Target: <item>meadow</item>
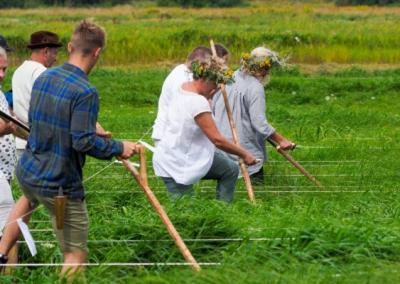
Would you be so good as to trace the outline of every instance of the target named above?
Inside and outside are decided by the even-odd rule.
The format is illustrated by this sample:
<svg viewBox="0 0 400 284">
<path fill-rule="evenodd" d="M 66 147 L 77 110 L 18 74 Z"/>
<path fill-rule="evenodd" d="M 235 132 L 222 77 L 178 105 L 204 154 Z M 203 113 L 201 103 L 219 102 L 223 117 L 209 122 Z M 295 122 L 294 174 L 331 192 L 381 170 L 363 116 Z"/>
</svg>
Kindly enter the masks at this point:
<svg viewBox="0 0 400 284">
<path fill-rule="evenodd" d="M 249 203 L 242 180 L 238 184 L 234 203 L 226 204 L 215 201 L 214 183 L 207 181 L 196 185 L 196 196 L 173 202 L 169 199 L 162 181 L 155 177 L 152 169 L 151 154 L 147 153 L 150 185 L 198 262 L 211 263 L 198 274 L 185 266 L 111 266 L 87 267 L 86 283 L 398 283 L 400 279 L 400 209 L 399 174 L 400 102 L 398 98 L 400 83 L 398 25 L 393 25 L 399 16 L 399 8 L 336 8 L 330 4 L 276 5 L 271 6 L 259 4 L 247 8 L 186 10 L 149 7 L 69 10 L 64 9 L 12 10 L 1 11 L 0 31 L 22 47 L 22 39 L 34 29 L 53 27 L 66 41 L 74 23 L 83 17 L 91 16 L 105 26 L 109 33 L 109 43 L 103 60 L 89 78 L 98 88 L 101 99 L 100 121 L 116 138 L 151 141 L 148 131 L 155 119 L 160 88 L 172 65 L 183 60 L 191 47 L 199 43 L 206 44 L 209 35 L 226 44 L 233 51 L 232 66 L 242 51 L 266 41 L 262 35 L 279 35 L 290 30 L 292 35 L 310 35 L 310 43 L 299 45 L 270 40 L 273 46 L 292 53 L 293 68 L 273 73 L 266 91 L 268 117 L 271 124 L 300 146 L 291 154 L 325 185 L 322 190 L 315 187 L 269 146 L 269 162 L 265 165 L 266 185 L 255 187 L 256 205 Z M 120 164 L 88 158 L 84 173 L 90 222 L 89 241 L 89 263 L 183 263 L 182 258 L 163 225 L 134 180 Z M 34 212 L 30 228 L 38 246 L 38 256 L 31 257 L 25 245 L 21 247 L 21 263 L 60 263 L 62 259 L 45 210 L 40 209 Z M 56 267 L 19 267 L 12 275 L 1 279 L 1 283 L 54 283 L 58 276 Z M 190 23 L 192 29 L 198 31 L 198 38 L 189 33 L 184 37 L 185 23 Z M 19 62 L 25 53 L 18 51 L 13 54 L 12 64 Z M 12 67 L 3 89 L 9 88 Z M 14 182 L 15 196 L 19 196 L 18 186 Z M 127 30 L 133 30 L 134 37 L 129 37 Z M 176 40 L 171 40 L 170 34 L 176 34 Z M 160 14 L 172 14 L 161 19 Z M 359 65 L 350 68 L 351 62 Z"/>
<path fill-rule="evenodd" d="M 294 63 L 318 64 L 323 63 L 361 63 L 398 64 L 400 57 L 400 28 L 398 24 L 400 8 L 364 7 L 336 7 L 333 3 L 298 1 L 261 1 L 248 7 L 221 9 L 188 9 L 151 7 L 138 7 L 122 6 L 111 8 L 73 9 L 62 8 L 17 10 L 13 9 L 0 11 L 0 30 L 17 50 L 18 57 L 21 57 L 30 33 L 35 30 L 49 29 L 60 34 L 64 43 L 68 41 L 73 26 L 81 19 L 89 17 L 101 23 L 108 32 L 108 46 L 102 64 L 112 66 L 119 65 L 151 65 L 181 61 L 193 47 L 199 44 L 207 44 L 210 37 L 227 45 L 231 49 L 234 61 L 245 51 L 252 49 L 255 44 L 265 44 L 291 56 Z"/>
</svg>

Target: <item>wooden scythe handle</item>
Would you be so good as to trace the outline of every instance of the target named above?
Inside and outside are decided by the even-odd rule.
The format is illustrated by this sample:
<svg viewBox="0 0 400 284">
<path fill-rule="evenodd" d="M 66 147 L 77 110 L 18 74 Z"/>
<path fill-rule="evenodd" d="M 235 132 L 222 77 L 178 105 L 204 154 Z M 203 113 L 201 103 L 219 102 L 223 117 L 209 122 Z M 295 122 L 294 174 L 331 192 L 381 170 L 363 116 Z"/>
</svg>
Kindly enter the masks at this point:
<svg viewBox="0 0 400 284">
<path fill-rule="evenodd" d="M 321 188 L 322 190 L 323 187 L 319 181 L 313 176 L 299 163 L 289 154 L 287 152 L 280 148 L 280 146 L 278 145 L 273 141 L 269 139 L 266 140 L 281 154 L 281 155 L 295 167 L 305 176 L 319 188 Z"/>
<path fill-rule="evenodd" d="M 227 91 L 226 93 L 225 85 L 221 84 L 221 90 L 224 100 L 226 111 L 228 116 L 228 120 L 230 125 L 231 130 L 234 144 L 240 146 L 240 141 L 237 132 L 235 124 L 229 103 L 228 98 Z M 249 174 L 246 166 L 243 160 L 239 158 L 239 163 L 243 178 L 244 178 L 245 184 L 249 199 L 251 202 L 255 203 L 255 198 Z"/>
<path fill-rule="evenodd" d="M 195 259 L 170 220 L 167 214 L 159 202 L 157 198 L 149 187 L 146 180 L 145 183 L 141 175 L 131 163 L 127 160 L 122 160 L 122 162 L 125 167 L 131 174 L 136 180 L 142 189 L 146 196 L 149 201 L 159 216 L 166 227 L 169 233 L 186 261 L 191 264 L 192 268 L 196 271 L 200 271 L 201 267 L 200 266 Z M 140 159 L 141 167 L 146 166 L 144 158 L 144 146 L 141 150 L 139 150 L 140 155 L 143 155 Z M 141 171 L 142 175 L 144 173 Z"/>
<path fill-rule="evenodd" d="M 221 91 L 223 96 L 226 110 L 232 134 L 234 144 L 240 146 L 240 141 L 237 132 L 231 109 L 229 104 L 228 97 L 224 84 L 220 84 Z M 243 178 L 244 178 L 245 183 L 248 194 L 249 200 L 254 203 L 255 203 L 255 198 L 249 174 L 246 166 L 243 160 L 239 158 L 239 163 Z M 217 57 L 215 46 L 213 40 L 210 40 L 210 44 L 213 56 Z"/>
</svg>

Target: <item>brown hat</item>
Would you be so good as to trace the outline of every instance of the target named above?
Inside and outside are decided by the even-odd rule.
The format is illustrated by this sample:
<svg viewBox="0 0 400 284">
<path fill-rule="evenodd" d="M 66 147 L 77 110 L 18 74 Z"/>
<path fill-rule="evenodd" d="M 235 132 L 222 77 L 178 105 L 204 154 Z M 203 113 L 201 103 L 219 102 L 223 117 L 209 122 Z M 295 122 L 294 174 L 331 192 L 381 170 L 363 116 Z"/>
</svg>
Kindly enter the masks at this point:
<svg viewBox="0 0 400 284">
<path fill-rule="evenodd" d="M 31 49 L 37 48 L 48 47 L 61 47 L 63 43 L 59 42 L 59 38 L 57 34 L 47 31 L 39 31 L 32 34 L 31 33 L 30 39 L 30 43 L 26 46 Z"/>
</svg>

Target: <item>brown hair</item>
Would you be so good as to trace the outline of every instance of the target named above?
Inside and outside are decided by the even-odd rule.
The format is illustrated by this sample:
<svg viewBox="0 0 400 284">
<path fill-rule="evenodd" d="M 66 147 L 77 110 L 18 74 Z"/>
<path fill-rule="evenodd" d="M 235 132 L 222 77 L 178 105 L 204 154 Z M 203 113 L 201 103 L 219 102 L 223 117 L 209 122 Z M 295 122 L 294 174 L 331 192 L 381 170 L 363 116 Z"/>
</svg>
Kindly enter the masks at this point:
<svg viewBox="0 0 400 284">
<path fill-rule="evenodd" d="M 215 49 L 218 57 L 223 58 L 225 56 L 229 56 L 229 54 L 230 54 L 228 49 L 223 45 L 219 43 L 215 44 Z"/>
<path fill-rule="evenodd" d="M 209 47 L 201 46 L 197 46 L 199 47 L 194 48 L 188 56 L 187 61 L 187 65 L 190 67 L 192 63 L 192 62 L 197 61 L 203 62 L 207 57 L 211 57 L 212 55 L 211 49 L 207 48 Z"/>
<path fill-rule="evenodd" d="M 84 56 L 89 54 L 97 48 L 103 48 L 105 45 L 105 33 L 104 29 L 97 25 L 87 20 L 83 20 L 82 22 L 77 25 L 75 29 L 71 39 L 71 43 L 73 47 L 73 52 L 81 52 Z"/>
</svg>

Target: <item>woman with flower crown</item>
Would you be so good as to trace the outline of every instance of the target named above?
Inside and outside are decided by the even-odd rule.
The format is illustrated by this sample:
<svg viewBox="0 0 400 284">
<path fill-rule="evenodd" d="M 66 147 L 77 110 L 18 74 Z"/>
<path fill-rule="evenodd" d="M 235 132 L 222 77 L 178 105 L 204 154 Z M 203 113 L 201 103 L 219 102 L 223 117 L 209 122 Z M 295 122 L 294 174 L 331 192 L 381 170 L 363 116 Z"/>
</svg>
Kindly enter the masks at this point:
<svg viewBox="0 0 400 284">
<path fill-rule="evenodd" d="M 295 148 L 295 144 L 290 141 L 278 133 L 267 121 L 266 114 L 265 94 L 264 85 L 268 82 L 270 69 L 282 66 L 285 62 L 280 58 L 278 54 L 264 47 L 257 47 L 249 54 L 243 54 L 240 64 L 240 69 L 235 72 L 233 76 L 234 83 L 226 87 L 229 103 L 232 110 L 233 118 L 235 122 L 241 145 L 258 159 L 261 159 L 264 163 L 267 159 L 265 142 L 268 139 L 275 141 L 282 149 L 287 150 Z M 222 94 L 218 92 L 213 99 L 213 111 L 217 125 L 223 135 L 232 140 L 232 135 L 228 119 Z M 255 183 L 262 184 L 264 180 L 263 175 L 263 163 L 258 163 L 248 168 L 251 179 Z M 231 158 L 237 159 L 235 156 Z"/>
<path fill-rule="evenodd" d="M 177 65 L 169 74 L 166 78 L 162 86 L 161 93 L 159 98 L 157 116 L 153 126 L 152 138 L 156 146 L 162 138 L 165 127 L 167 113 L 169 108 L 169 104 L 173 101 L 175 95 L 185 81 L 192 81 L 192 74 L 190 70 L 190 66 L 193 61 L 202 60 L 206 56 L 211 56 L 212 52 L 209 48 L 200 45 L 193 49 L 188 55 L 186 63 Z M 216 43 L 215 47 L 217 55 L 226 62 L 229 60 L 229 51 L 221 44 Z"/>
<path fill-rule="evenodd" d="M 230 84 L 232 74 L 221 58 L 213 58 L 209 55 L 200 60 L 195 61 L 190 65 L 193 76 L 193 81 L 188 81 L 182 84 L 170 105 L 168 110 L 163 137 L 158 143 L 153 156 L 153 165 L 156 175 L 162 178 L 170 194 L 174 198 L 193 193 L 193 184 L 202 179 L 213 179 L 217 180 L 216 196 L 218 200 L 228 202 L 232 201 L 236 182 L 239 171 L 237 164 L 224 153 L 215 151 L 215 147 L 242 158 L 248 166 L 256 163 L 255 157 L 244 149 L 228 141 L 218 130 L 212 116 L 211 107 L 209 103 L 216 91 L 219 83 Z"/>
</svg>

